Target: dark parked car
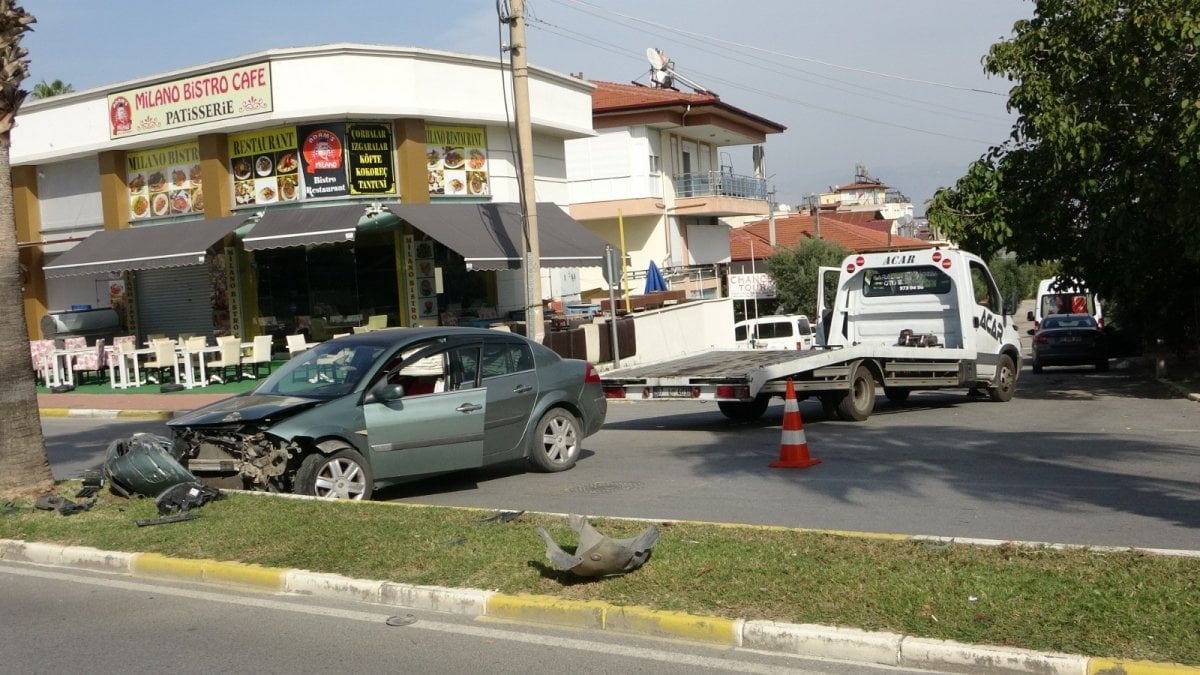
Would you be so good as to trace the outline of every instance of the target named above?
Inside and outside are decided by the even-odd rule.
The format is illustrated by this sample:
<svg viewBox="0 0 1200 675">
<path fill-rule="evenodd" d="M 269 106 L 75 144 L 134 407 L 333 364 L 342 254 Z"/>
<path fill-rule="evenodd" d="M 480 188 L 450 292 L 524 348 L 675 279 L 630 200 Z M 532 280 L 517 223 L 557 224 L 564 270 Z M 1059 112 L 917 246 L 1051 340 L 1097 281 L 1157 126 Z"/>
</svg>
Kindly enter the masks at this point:
<svg viewBox="0 0 1200 675">
<path fill-rule="evenodd" d="M 1094 365 L 1098 371 L 1108 371 L 1107 337 L 1093 316 L 1086 314 L 1057 314 L 1046 316 L 1034 336 L 1032 344 L 1033 361 L 1032 368 L 1034 373 L 1041 373 L 1044 366 L 1075 365 Z"/>
<path fill-rule="evenodd" d="M 436 327 L 388 329 L 335 338 L 295 356 L 252 391 L 205 406 L 168 422 L 174 433 L 174 448 L 185 467 L 209 486 L 292 492 L 322 497 L 368 499 L 376 488 L 431 475 L 525 458 L 539 471 L 564 471 L 576 465 L 584 438 L 600 430 L 608 407 L 595 366 L 582 360 L 565 359 L 545 347 L 519 335 L 488 329 Z"/>
</svg>

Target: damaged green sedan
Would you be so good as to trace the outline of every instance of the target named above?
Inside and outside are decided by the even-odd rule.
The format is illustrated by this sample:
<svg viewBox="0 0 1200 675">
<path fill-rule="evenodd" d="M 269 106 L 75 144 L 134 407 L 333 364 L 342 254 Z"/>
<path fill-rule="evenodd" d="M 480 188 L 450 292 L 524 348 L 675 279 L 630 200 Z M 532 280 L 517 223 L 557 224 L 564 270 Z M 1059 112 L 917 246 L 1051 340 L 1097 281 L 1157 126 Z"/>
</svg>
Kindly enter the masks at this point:
<svg viewBox="0 0 1200 675">
<path fill-rule="evenodd" d="M 194 410 L 168 422 L 174 434 L 174 449 L 187 470 L 212 487 L 278 491 L 330 498 L 369 499 L 376 489 L 423 477 L 525 458 L 537 470 L 553 472 L 571 469 L 579 458 L 583 439 L 597 432 L 605 421 L 607 405 L 595 366 L 583 360 L 567 359 L 520 335 L 487 329 L 431 327 L 386 329 L 332 339 L 294 357 L 253 390 Z"/>
</svg>

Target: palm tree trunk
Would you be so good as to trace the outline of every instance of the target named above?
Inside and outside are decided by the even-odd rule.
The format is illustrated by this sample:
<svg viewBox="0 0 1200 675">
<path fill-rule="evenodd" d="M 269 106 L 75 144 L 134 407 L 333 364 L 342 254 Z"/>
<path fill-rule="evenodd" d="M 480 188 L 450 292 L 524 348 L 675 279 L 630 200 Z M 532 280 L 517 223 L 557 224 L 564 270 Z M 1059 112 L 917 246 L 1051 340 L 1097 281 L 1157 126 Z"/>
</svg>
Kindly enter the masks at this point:
<svg viewBox="0 0 1200 675">
<path fill-rule="evenodd" d="M 45 493 L 54 487 L 49 465 L 38 410 L 34 373 L 30 355 L 26 327 L 12 194 L 9 133 L 0 133 L 0 429 L 0 496 L 27 496 Z"/>
<path fill-rule="evenodd" d="M 16 113 L 26 93 L 19 86 L 28 73 L 25 49 L 20 47 L 21 36 L 35 20 L 12 0 L 0 0 L 0 73 L 7 75 L 0 80 L 0 497 L 37 495 L 53 489 L 53 478 L 49 465 L 38 412 L 35 379 L 28 343 L 16 232 L 10 162 L 11 130 Z"/>
</svg>

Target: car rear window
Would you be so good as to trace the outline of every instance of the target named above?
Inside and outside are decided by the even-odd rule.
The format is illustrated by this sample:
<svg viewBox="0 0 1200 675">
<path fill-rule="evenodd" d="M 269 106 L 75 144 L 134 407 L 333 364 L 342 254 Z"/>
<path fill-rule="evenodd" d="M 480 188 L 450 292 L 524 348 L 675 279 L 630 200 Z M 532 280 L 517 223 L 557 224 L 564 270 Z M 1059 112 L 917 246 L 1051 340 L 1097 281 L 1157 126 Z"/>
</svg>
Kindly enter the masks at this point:
<svg viewBox="0 0 1200 675">
<path fill-rule="evenodd" d="M 1087 315 L 1053 315 L 1045 317 L 1041 326 L 1044 328 L 1097 328 L 1098 326 L 1094 318 Z"/>
</svg>

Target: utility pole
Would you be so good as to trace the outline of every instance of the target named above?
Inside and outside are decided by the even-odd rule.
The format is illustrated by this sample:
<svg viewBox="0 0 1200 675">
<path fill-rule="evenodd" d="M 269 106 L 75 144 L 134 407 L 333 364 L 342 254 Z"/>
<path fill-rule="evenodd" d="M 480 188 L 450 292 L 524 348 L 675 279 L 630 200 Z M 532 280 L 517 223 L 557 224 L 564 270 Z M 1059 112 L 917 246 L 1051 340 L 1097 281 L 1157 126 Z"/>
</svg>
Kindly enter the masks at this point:
<svg viewBox="0 0 1200 675">
<path fill-rule="evenodd" d="M 815 239 L 821 239 L 820 218 L 820 196 L 811 194 L 808 197 L 810 208 L 810 214 L 814 217 Z"/>
<path fill-rule="evenodd" d="M 768 197 L 768 204 L 769 212 L 768 216 L 769 242 L 773 248 L 776 244 L 775 199 L 775 190 L 773 185 L 772 189 L 767 193 Z"/>
<path fill-rule="evenodd" d="M 510 49 L 513 79 L 515 116 L 517 131 L 521 201 L 525 218 L 526 284 L 526 333 L 529 338 L 540 344 L 544 337 L 543 309 L 541 283 L 540 249 L 538 233 L 534 162 L 529 96 L 526 30 L 524 15 L 524 0 L 510 0 L 510 10 L 511 42 Z"/>
</svg>

